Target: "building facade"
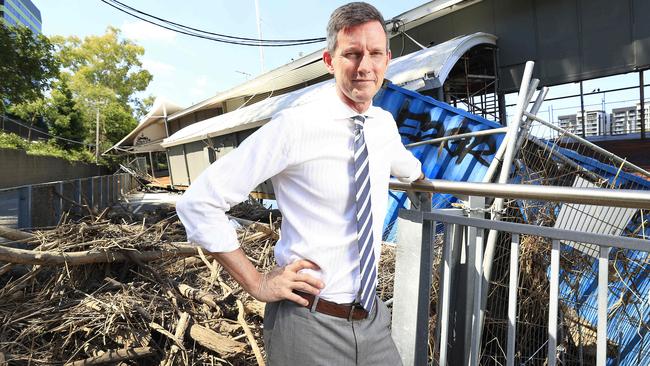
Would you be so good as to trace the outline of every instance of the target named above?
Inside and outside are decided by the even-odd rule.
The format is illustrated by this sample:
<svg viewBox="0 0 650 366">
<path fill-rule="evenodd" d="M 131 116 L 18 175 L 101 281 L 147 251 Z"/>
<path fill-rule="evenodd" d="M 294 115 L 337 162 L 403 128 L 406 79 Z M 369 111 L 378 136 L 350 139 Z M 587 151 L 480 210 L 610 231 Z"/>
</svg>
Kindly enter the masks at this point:
<svg viewBox="0 0 650 366">
<path fill-rule="evenodd" d="M 11 26 L 22 25 L 27 27 L 35 33 L 41 33 L 42 26 L 42 22 L 40 10 L 35 6 L 31 0 L 0 0 L 0 20 L 4 25 Z"/>
<path fill-rule="evenodd" d="M 612 109 L 611 118 L 611 131 L 610 131 L 612 135 L 625 134 L 632 133 L 637 119 L 637 108 L 629 106 L 628 107 L 616 108 Z"/>
</svg>

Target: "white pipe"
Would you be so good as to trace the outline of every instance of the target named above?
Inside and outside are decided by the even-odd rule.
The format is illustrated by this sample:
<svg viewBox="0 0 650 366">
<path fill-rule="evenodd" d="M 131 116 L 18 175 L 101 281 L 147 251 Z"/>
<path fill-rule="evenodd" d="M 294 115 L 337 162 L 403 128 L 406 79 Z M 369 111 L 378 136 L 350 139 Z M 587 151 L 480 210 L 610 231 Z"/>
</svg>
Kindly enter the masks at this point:
<svg viewBox="0 0 650 366">
<path fill-rule="evenodd" d="M 514 361 L 516 338 L 516 323 L 517 301 L 518 280 L 519 240 L 519 235 L 514 233 L 513 232 L 511 241 L 510 262 L 509 287 L 508 302 L 508 336 L 506 360 L 506 366 L 514 366 Z"/>
<path fill-rule="evenodd" d="M 597 309 L 598 313 L 597 334 L 597 366 L 605 366 L 607 358 L 607 327 L 608 305 L 608 260 L 610 248 L 601 246 L 600 248 L 598 262 L 598 280 L 597 301 L 598 305 Z"/>
<path fill-rule="evenodd" d="M 497 134 L 506 133 L 508 129 L 506 126 L 501 128 L 491 129 L 485 130 L 481 130 L 473 132 L 466 133 L 453 135 L 422 141 L 417 142 L 405 145 L 406 148 L 410 148 L 430 144 L 436 144 L 444 141 L 455 140 L 472 137 L 476 137 Z"/>
<path fill-rule="evenodd" d="M 556 366 L 557 342 L 557 329 L 558 311 L 559 289 L 560 254 L 560 240 L 553 240 L 552 242 L 550 276 L 549 312 L 548 316 L 548 353 L 547 366 Z"/>
</svg>

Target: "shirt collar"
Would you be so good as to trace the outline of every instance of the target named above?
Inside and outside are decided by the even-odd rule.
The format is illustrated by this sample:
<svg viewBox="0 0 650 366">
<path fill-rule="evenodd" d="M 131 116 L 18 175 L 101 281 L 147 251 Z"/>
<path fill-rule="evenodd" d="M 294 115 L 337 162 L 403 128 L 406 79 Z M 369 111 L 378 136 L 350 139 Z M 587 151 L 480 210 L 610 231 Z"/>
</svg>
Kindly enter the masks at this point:
<svg viewBox="0 0 650 366">
<path fill-rule="evenodd" d="M 364 113 L 360 113 L 355 110 L 342 101 L 337 94 L 336 87 L 333 87 L 331 91 L 328 96 L 330 109 L 331 114 L 334 119 L 349 119 L 354 116 L 361 114 L 367 117 L 371 118 L 376 115 L 375 107 L 371 105 Z"/>
</svg>

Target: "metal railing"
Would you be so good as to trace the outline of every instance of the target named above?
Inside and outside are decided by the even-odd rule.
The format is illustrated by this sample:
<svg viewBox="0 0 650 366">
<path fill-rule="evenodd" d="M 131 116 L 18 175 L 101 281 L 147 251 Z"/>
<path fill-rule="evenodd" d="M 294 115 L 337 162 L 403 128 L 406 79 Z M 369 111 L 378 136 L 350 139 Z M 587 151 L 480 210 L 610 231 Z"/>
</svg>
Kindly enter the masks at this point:
<svg viewBox="0 0 650 366">
<path fill-rule="evenodd" d="M 481 344 L 485 306 L 480 299 L 485 293 L 483 277 L 484 249 L 488 231 L 493 230 L 510 235 L 507 319 L 507 339 L 498 340 L 506 343 L 505 357 L 507 365 L 515 365 L 517 344 L 517 317 L 519 266 L 519 252 L 522 236 L 540 237 L 540 244 L 550 240 L 550 268 L 548 272 L 549 294 L 546 352 L 546 365 L 556 365 L 558 361 L 558 326 L 561 266 L 560 253 L 571 248 L 561 246 L 568 243 L 588 243 L 598 247 L 597 320 L 596 365 L 603 366 L 607 363 L 608 286 L 610 262 L 609 255 L 612 248 L 645 252 L 650 252 L 650 240 L 639 238 L 599 234 L 525 224 L 486 219 L 485 197 L 537 200 L 644 209 L 650 209 L 650 192 L 644 191 L 500 184 L 470 183 L 432 180 L 411 184 L 391 182 L 391 189 L 423 192 L 450 193 L 463 196 L 465 203 L 464 209 L 443 209 L 430 212 L 410 210 L 403 210 L 399 213 L 394 291 L 392 333 L 405 365 L 428 365 L 430 302 L 434 266 L 438 265 L 439 275 L 435 334 L 434 365 L 481 365 Z M 437 239 L 442 248 L 439 265 L 434 259 L 434 247 Z M 420 195 L 419 207 L 430 207 L 430 196 Z"/>
<path fill-rule="evenodd" d="M 7 212 L 0 212 L 0 217 L 12 216 L 17 218 L 15 223 L 4 223 L 21 229 L 53 226 L 58 224 L 64 212 L 72 210 L 85 215 L 88 210 L 96 212 L 118 202 L 120 198 L 139 187 L 139 182 L 132 176 L 126 173 L 116 174 L 29 185 L 0 189 L 0 209 Z"/>
</svg>

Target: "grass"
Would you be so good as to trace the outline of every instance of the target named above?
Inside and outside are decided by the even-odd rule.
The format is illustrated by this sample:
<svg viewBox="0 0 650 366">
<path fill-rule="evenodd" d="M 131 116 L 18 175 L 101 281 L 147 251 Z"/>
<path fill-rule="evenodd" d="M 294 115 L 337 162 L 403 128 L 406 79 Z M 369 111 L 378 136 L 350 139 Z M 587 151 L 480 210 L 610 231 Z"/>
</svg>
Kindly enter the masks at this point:
<svg viewBox="0 0 650 366">
<path fill-rule="evenodd" d="M 51 141 L 36 141 L 30 142 L 13 133 L 8 133 L 0 131 L 0 148 L 19 149 L 25 150 L 27 154 L 39 156 L 50 156 L 64 159 L 70 161 L 77 161 L 89 163 L 94 162 L 94 155 L 90 152 L 84 149 L 79 151 L 75 150 L 65 150 Z"/>
</svg>

